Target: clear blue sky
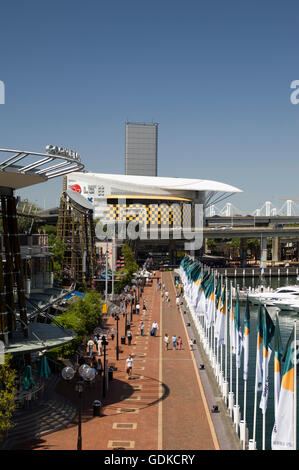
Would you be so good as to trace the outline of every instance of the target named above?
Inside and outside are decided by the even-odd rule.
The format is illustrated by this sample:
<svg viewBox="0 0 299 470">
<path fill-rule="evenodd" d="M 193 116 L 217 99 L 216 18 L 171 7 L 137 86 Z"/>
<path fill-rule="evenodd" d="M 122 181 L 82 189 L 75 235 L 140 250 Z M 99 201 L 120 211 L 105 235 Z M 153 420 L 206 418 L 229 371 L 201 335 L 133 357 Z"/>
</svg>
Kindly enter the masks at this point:
<svg viewBox="0 0 299 470">
<path fill-rule="evenodd" d="M 251 211 L 269 199 L 279 207 L 284 203 L 280 198 L 298 198 L 299 152 L 299 107 L 290 103 L 290 82 L 299 78 L 299 3 L 295 0 L 205 0 L 150 0 L 86 0 L 6 1 L 1 4 L 0 27 L 0 78 L 6 85 L 6 105 L 0 105 L 0 147 L 43 151 L 48 143 L 73 149 L 80 153 L 89 172 L 124 173 L 125 121 L 159 122 L 159 176 L 194 177 L 217 180 L 240 187 L 245 193 L 230 200 L 235 206 Z M 48 207 L 57 204 L 62 183 L 60 179 L 22 191 L 21 195 Z"/>
</svg>

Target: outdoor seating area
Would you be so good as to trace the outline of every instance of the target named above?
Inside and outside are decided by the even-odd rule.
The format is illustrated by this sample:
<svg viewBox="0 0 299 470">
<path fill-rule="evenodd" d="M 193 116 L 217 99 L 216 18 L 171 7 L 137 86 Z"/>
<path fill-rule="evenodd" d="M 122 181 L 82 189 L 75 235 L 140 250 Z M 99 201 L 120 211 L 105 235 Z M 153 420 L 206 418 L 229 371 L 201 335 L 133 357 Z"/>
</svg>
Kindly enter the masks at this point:
<svg viewBox="0 0 299 470">
<path fill-rule="evenodd" d="M 32 365 L 27 365 L 24 367 L 19 369 L 19 374 L 16 379 L 16 388 L 15 399 L 18 408 L 29 408 L 37 404 L 39 400 L 43 399 L 46 385 L 46 379 L 50 376 L 51 372 L 46 356 L 42 355 L 41 357 L 34 361 Z"/>
</svg>

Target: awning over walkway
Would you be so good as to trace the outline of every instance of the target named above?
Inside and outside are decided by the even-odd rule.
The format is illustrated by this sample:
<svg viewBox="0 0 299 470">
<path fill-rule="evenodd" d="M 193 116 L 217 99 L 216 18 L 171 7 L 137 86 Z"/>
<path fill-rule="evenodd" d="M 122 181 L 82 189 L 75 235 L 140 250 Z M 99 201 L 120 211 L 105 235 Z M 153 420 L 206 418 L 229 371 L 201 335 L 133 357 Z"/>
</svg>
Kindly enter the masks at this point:
<svg viewBox="0 0 299 470">
<path fill-rule="evenodd" d="M 74 339 L 76 335 L 73 331 L 55 325 L 51 325 L 43 323 L 32 323 L 28 325 L 29 335 L 28 339 L 24 339 L 22 332 L 15 333 L 15 337 L 5 349 L 3 352 L 16 354 L 17 353 L 31 352 L 51 349 L 66 344 Z"/>
</svg>

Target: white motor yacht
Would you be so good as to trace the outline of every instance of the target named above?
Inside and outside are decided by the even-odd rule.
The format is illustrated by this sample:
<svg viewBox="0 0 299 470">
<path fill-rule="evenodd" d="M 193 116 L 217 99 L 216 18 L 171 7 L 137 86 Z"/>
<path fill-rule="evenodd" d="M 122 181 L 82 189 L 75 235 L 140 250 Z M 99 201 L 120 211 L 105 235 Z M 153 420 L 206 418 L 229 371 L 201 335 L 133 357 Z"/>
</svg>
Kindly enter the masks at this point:
<svg viewBox="0 0 299 470">
<path fill-rule="evenodd" d="M 293 286 L 286 286 L 278 288 L 273 291 L 264 291 L 263 289 L 259 292 L 252 292 L 248 294 L 248 298 L 253 304 L 257 304 L 261 303 L 266 305 L 275 306 L 279 307 L 278 302 L 285 303 L 289 305 L 290 301 L 292 301 L 292 303 L 296 303 L 296 300 L 299 299 L 299 288 L 298 284 Z"/>
<path fill-rule="evenodd" d="M 299 307 L 299 302 L 295 300 L 293 299 L 295 298 L 286 298 L 286 299 L 278 301 L 274 301 L 273 306 L 279 308 L 280 310 L 287 311 L 294 311 L 297 304 L 298 304 Z"/>
</svg>

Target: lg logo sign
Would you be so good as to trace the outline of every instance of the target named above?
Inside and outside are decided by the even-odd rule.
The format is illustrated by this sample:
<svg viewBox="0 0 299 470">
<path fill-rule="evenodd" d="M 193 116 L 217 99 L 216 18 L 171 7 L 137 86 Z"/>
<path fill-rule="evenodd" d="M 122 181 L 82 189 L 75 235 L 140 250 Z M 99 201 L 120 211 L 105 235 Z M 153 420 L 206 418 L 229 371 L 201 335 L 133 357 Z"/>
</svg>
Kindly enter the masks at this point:
<svg viewBox="0 0 299 470">
<path fill-rule="evenodd" d="M 71 188 L 72 190 L 78 193 L 81 193 L 82 191 L 80 185 L 76 184 L 74 184 Z"/>
</svg>

